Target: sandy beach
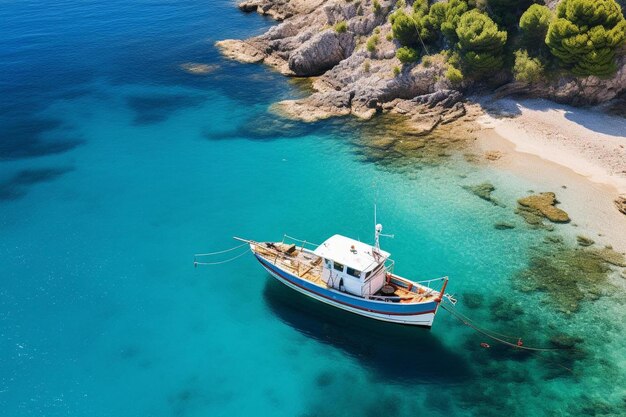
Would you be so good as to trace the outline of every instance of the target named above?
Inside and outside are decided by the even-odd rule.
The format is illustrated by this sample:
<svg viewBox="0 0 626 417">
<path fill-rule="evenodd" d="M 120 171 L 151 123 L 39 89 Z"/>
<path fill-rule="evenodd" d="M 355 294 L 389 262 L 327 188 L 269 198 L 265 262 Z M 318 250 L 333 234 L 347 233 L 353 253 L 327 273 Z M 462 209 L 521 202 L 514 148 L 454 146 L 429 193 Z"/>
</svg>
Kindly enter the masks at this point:
<svg viewBox="0 0 626 417">
<path fill-rule="evenodd" d="M 608 115 L 597 110 L 571 107 L 540 99 L 518 100 L 508 99 L 492 100 L 479 103 L 487 113 L 479 121 L 483 127 L 492 128 L 499 135 L 514 143 L 516 151 L 533 154 L 566 167 L 596 182 L 611 185 L 620 193 L 626 193 L 626 119 Z"/>
<path fill-rule="evenodd" d="M 538 191 L 555 191 L 561 205 L 572 217 L 572 235 L 585 234 L 595 239 L 597 243 L 614 246 L 618 251 L 626 251 L 626 216 L 618 211 L 613 202 L 621 194 L 626 193 L 626 119 L 608 115 L 597 110 L 576 108 L 538 99 L 526 100 L 502 99 L 479 102 L 486 114 L 478 119 L 483 129 L 479 137 L 478 145 L 483 152 L 497 151 L 503 156 L 491 164 L 531 179 L 540 179 L 546 188 Z"/>
</svg>

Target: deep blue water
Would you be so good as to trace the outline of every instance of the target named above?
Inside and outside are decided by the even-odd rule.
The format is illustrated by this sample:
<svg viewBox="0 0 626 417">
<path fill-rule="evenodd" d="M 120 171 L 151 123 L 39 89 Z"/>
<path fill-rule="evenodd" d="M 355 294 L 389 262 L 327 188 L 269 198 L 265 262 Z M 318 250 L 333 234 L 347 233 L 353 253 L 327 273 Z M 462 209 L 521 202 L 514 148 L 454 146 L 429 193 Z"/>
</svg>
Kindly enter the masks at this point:
<svg viewBox="0 0 626 417">
<path fill-rule="evenodd" d="M 606 300 L 594 303 L 574 317 L 557 314 L 537 295 L 516 293 L 508 280 L 528 263 L 528 248 L 544 236 L 523 226 L 510 207 L 521 193 L 536 186 L 512 175 L 484 170 L 461 161 L 412 171 L 390 169 L 359 157 L 356 135 L 332 123 L 310 126 L 293 124 L 288 127 L 266 110 L 272 102 L 304 94 L 282 77 L 261 66 L 236 64 L 222 59 L 212 45 L 215 40 L 256 35 L 274 23 L 259 16 L 241 14 L 232 1 L 110 1 L 3 1 L 0 8 L 0 370 L 0 409 L 6 416 L 193 416 L 308 415 L 553 416 L 600 413 L 618 416 L 625 397 L 623 325 L 595 319 L 617 305 Z M 192 268 L 193 253 L 232 247 L 234 234 L 260 240 L 280 240 L 284 232 L 317 243 L 336 232 L 370 241 L 373 203 L 379 206 L 379 219 L 396 238 L 382 242 L 398 262 L 396 271 L 416 279 L 450 275 L 450 292 L 478 294 L 485 301 L 468 312 L 489 327 L 524 335 L 541 344 L 558 329 L 589 336 L 588 357 L 571 375 L 561 367 L 569 359 L 519 354 L 503 348 L 480 349 L 482 338 L 441 312 L 432 331 L 385 325 L 333 310 L 297 295 L 270 279 L 250 257 L 211 268 Z M 507 208 L 496 207 L 461 190 L 460 185 L 492 180 Z M 198 76 L 181 71 L 181 63 L 198 62 L 219 66 L 210 75 Z M 494 319 L 493 310 L 501 306 L 523 306 L 523 312 Z M 519 224 L 513 231 L 497 231 L 492 224 L 503 219 Z M 611 317 L 624 317 L 611 309 Z"/>
</svg>

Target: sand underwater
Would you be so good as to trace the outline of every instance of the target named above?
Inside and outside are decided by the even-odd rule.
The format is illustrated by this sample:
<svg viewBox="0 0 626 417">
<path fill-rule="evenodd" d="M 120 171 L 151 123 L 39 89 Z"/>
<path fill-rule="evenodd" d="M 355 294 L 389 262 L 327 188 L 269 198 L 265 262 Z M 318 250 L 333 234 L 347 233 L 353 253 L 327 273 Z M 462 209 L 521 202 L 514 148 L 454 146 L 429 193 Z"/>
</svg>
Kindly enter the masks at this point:
<svg viewBox="0 0 626 417">
<path fill-rule="evenodd" d="M 476 163 L 456 141 L 412 149 L 379 138 L 386 132 L 383 121 L 360 125 L 346 119 L 308 125 L 282 120 L 266 111 L 276 101 L 304 94 L 300 86 L 262 67 L 224 61 L 211 45 L 218 39 L 251 37 L 273 23 L 259 16 L 240 14 L 231 1 L 5 2 L 0 12 L 3 42 L 0 46 L 0 336 L 0 407 L 6 416 L 329 416 L 333 415 L 524 416 L 626 416 L 626 313 L 623 259 L 599 245 L 580 246 L 574 224 L 526 223 L 515 202 L 532 191 L 549 191 L 541 181 Z M 530 353 L 491 343 L 491 350 L 479 347 L 484 338 L 441 310 L 431 331 L 372 322 L 325 306 L 295 294 L 270 278 L 250 256 L 212 268 L 193 268 L 193 253 L 233 247 L 232 235 L 261 240 L 280 240 L 285 233 L 318 243 L 335 232 L 371 241 L 374 202 L 386 231 L 396 236 L 381 242 L 397 261 L 396 272 L 414 279 L 450 276 L 449 291 L 459 298 L 458 310 L 489 330 L 524 339 L 525 345 L 568 348 L 554 352 Z M 193 75 L 180 68 L 189 61 L 211 65 L 208 75 Z"/>
</svg>

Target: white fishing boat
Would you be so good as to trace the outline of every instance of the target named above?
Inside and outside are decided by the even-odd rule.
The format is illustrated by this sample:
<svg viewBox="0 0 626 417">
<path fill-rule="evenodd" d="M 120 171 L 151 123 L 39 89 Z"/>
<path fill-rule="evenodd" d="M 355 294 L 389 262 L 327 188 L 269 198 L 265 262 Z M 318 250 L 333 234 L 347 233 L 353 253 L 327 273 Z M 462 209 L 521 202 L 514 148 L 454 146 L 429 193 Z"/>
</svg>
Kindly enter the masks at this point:
<svg viewBox="0 0 626 417">
<path fill-rule="evenodd" d="M 324 303 L 363 316 L 383 321 L 430 328 L 443 298 L 453 299 L 444 293 L 448 282 L 448 276 L 425 281 L 415 281 L 393 274 L 394 261 L 390 257 L 390 253 L 380 249 L 379 239 L 382 231 L 382 225 L 375 224 L 375 244 L 371 245 L 337 234 L 329 238 L 320 245 L 314 245 L 285 235 L 281 242 L 258 242 L 246 239 L 234 238 L 248 243 L 252 252 L 263 268 L 279 281 L 292 289 Z"/>
</svg>

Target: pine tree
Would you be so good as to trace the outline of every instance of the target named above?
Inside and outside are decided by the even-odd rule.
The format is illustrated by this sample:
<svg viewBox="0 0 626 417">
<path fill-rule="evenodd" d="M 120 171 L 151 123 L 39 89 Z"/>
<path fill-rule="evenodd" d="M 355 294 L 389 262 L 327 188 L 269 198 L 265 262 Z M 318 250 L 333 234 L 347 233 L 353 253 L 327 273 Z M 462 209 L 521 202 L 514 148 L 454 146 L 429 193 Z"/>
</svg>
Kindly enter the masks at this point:
<svg viewBox="0 0 626 417">
<path fill-rule="evenodd" d="M 562 0 L 557 7 L 556 18 L 550 24 L 545 41 L 553 55 L 557 57 L 562 66 L 571 70 L 574 74 L 582 76 L 592 75 L 601 76 L 611 76 L 616 70 L 615 57 L 617 49 L 626 41 L 626 23 L 620 7 L 615 0 Z"/>
<path fill-rule="evenodd" d="M 458 38 L 457 48 L 459 51 L 468 73 L 475 75 L 482 75 L 499 70 L 503 64 L 503 56 L 502 51 L 507 39 L 507 32 L 499 30 L 497 24 L 486 15 L 475 9 L 465 13 L 460 17 L 456 31 Z"/>
</svg>

